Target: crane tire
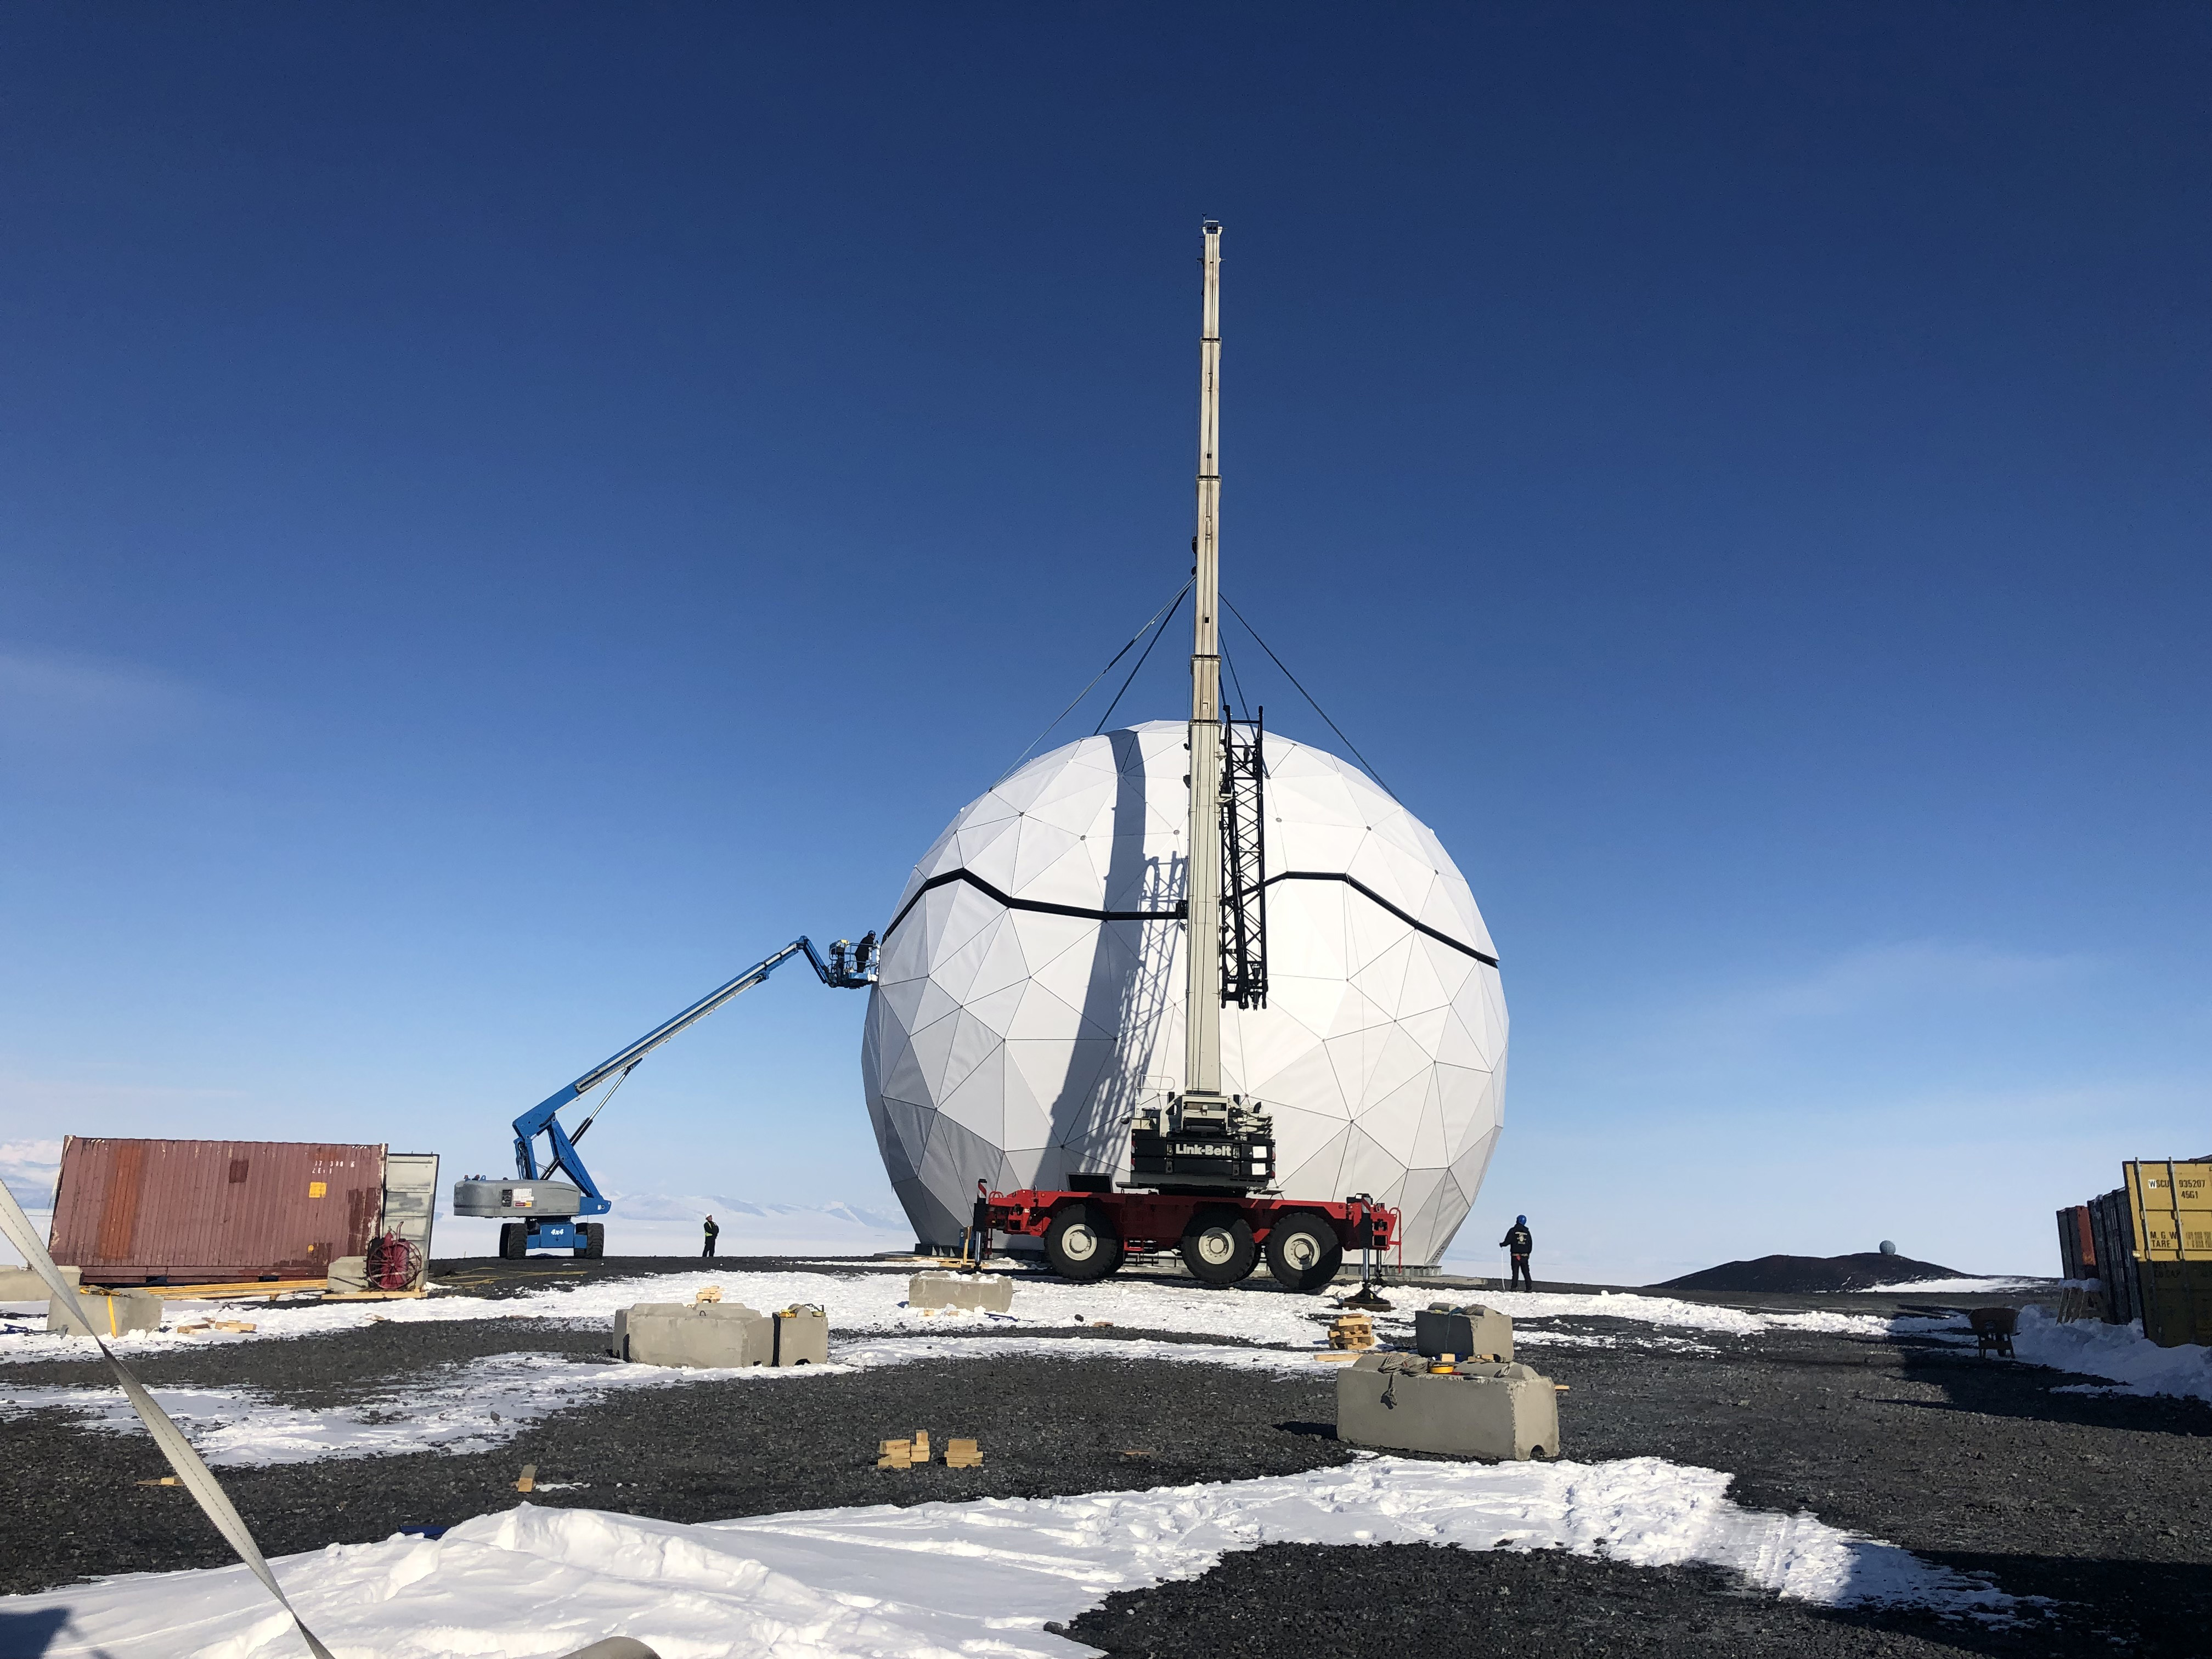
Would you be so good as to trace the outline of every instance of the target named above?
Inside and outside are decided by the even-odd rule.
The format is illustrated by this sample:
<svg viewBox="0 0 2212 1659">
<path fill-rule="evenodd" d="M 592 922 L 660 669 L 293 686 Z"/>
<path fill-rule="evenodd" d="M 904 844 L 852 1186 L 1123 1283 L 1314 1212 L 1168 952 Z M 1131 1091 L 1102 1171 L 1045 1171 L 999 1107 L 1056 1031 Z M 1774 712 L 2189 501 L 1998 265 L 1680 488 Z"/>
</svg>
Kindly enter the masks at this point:
<svg viewBox="0 0 2212 1659">
<path fill-rule="evenodd" d="M 1125 1254 L 1123 1243 L 1103 1212 L 1091 1206 L 1069 1203 L 1054 1212 L 1044 1235 L 1044 1252 L 1048 1264 L 1057 1276 L 1076 1282 L 1091 1282 L 1106 1277 L 1121 1267 Z"/>
<path fill-rule="evenodd" d="M 527 1234 L 526 1224 L 516 1222 L 502 1224 L 500 1237 L 500 1255 L 503 1259 L 516 1260 L 524 1258 L 527 1251 Z"/>
<path fill-rule="evenodd" d="M 1299 1212 L 1279 1218 L 1270 1230 L 1265 1247 L 1267 1263 L 1271 1275 L 1284 1289 L 1300 1293 L 1316 1293 L 1332 1282 L 1342 1262 L 1345 1250 L 1336 1231 L 1326 1218 L 1311 1212 Z"/>
<path fill-rule="evenodd" d="M 1181 1242 L 1180 1255 L 1193 1278 L 1202 1283 L 1219 1286 L 1233 1285 L 1249 1275 L 1259 1255 L 1250 1226 L 1243 1215 L 1235 1210 L 1218 1207 L 1200 1211 L 1194 1215 Z"/>
<path fill-rule="evenodd" d="M 580 1230 L 585 1237 L 585 1243 L 574 1249 L 574 1256 L 588 1259 L 599 1259 L 604 1255 L 605 1224 L 581 1224 Z"/>
</svg>

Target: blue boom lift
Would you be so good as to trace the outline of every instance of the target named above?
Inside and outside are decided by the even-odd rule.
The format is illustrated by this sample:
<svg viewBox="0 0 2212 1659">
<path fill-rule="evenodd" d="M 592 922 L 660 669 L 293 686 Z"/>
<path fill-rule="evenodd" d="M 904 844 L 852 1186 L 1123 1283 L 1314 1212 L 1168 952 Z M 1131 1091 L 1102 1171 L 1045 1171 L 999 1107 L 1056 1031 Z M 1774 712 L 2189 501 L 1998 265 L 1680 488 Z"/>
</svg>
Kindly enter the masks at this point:
<svg viewBox="0 0 2212 1659">
<path fill-rule="evenodd" d="M 802 953 L 826 987 L 863 989 L 875 983 L 877 936 L 871 931 L 856 944 L 842 939 L 831 945 L 827 961 L 804 936 L 774 953 L 558 1091 L 514 1121 L 516 1176 L 511 1182 L 473 1176 L 455 1184 L 455 1214 L 502 1219 L 501 1255 L 517 1259 L 534 1249 L 568 1249 L 579 1256 L 599 1257 L 604 1252 L 604 1224 L 579 1218 L 606 1214 L 611 1207 L 581 1159 L 576 1146 L 629 1073 L 649 1052 L 738 995 L 765 981 L 778 967 Z M 572 1133 L 559 1122 L 559 1111 L 606 1082 L 607 1091 Z M 542 1134 L 547 1154 L 541 1161 L 538 1142 Z"/>
</svg>

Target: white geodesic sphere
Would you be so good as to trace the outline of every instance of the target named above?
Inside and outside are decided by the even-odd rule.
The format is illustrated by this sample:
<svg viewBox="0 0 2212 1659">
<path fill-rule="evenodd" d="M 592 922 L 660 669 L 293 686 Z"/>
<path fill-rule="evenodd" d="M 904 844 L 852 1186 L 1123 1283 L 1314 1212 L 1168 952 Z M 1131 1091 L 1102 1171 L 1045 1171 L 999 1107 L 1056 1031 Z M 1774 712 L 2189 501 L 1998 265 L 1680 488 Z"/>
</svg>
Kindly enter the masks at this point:
<svg viewBox="0 0 2212 1659">
<path fill-rule="evenodd" d="M 1127 1118 L 1182 1089 L 1185 923 L 1172 915 L 1182 901 L 1188 802 L 1186 726 L 1164 720 L 1083 739 L 1030 762 L 960 812 L 914 869 L 887 931 L 867 1015 L 862 1060 L 869 1109 L 890 1177 L 922 1243 L 952 1243 L 968 1224 L 979 1178 L 1000 1189 L 1060 1186 L 1074 1173 L 1127 1174 Z M 1403 1211 L 1408 1263 L 1436 1261 L 1469 1211 L 1500 1131 L 1508 1023 L 1493 948 L 1468 886 L 1433 834 L 1359 770 L 1325 751 L 1269 733 L 1264 740 L 1268 1006 L 1222 1011 L 1223 1088 L 1263 1102 L 1274 1118 L 1280 1188 L 1287 1197 L 1327 1200 L 1364 1192 Z"/>
</svg>

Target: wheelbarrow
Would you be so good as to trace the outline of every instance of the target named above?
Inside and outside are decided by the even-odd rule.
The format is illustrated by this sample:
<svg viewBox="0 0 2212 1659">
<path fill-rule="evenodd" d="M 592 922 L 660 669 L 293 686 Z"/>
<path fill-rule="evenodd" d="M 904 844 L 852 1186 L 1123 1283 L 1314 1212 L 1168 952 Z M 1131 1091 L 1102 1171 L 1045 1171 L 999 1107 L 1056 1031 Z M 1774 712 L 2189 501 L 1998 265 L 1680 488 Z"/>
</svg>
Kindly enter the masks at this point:
<svg viewBox="0 0 2212 1659">
<path fill-rule="evenodd" d="M 1978 1356 L 1986 1359 L 1993 1351 L 2003 1358 L 2014 1358 L 2013 1337 L 2017 1325 L 2018 1310 L 2008 1307 L 1969 1310 L 1967 1316 L 1970 1326 L 1976 1338 Z"/>
</svg>

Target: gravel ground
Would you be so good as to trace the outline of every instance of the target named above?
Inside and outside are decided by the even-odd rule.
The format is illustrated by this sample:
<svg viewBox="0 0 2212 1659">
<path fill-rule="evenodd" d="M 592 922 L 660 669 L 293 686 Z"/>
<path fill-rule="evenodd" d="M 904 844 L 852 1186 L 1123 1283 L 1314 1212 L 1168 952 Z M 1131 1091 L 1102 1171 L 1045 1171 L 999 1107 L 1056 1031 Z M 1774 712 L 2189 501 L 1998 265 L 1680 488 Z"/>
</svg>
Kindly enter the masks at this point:
<svg viewBox="0 0 2212 1659">
<path fill-rule="evenodd" d="M 1837 1613 L 1747 1594 L 1706 1569 L 1641 1570 L 1580 1558 L 1436 1549 L 1280 1547 L 1232 1556 L 1203 1578 L 1117 1596 L 1070 1627 L 1077 1638 L 1119 1654 L 1341 1654 L 1468 1636 L 1526 1653 L 2021 1653 L 2212 1652 L 2212 1407 L 2197 1402 L 2052 1394 L 2063 1376 L 1928 1340 L 1688 1332 L 1614 1318 L 1568 1318 L 1526 1325 L 1522 1355 L 1562 1382 L 1565 1449 L 1577 1460 L 1652 1454 L 1734 1473 L 1736 1500 L 1753 1508 L 1799 1510 L 2064 1606 L 2027 1628 L 1994 1630 L 1915 1614 Z M 417 1454 L 224 1472 L 226 1484 L 271 1554 L 379 1538 L 402 1526 L 445 1523 L 511 1504 L 523 1462 L 555 1486 L 532 1499 L 691 1520 L 871 1502 L 1069 1493 L 1291 1473 L 1345 1460 L 1333 1437 L 1333 1375 L 1280 1379 L 1164 1361 L 1084 1362 L 991 1356 L 982 1338 L 976 1356 L 847 1376 L 694 1383 L 624 1393 L 544 1419 L 489 1454 Z M 149 1440 L 85 1431 L 59 1411 L 14 1419 L 0 1434 L 0 1479 L 37 1498 L 0 1523 L 0 1589 L 19 1592 L 96 1574 L 222 1564 L 228 1553 L 180 1490 L 135 1486 L 165 1471 Z M 605 1331 L 545 1320 L 412 1324 L 178 1353 L 144 1364 L 149 1382 L 250 1385 L 287 1405 L 327 1407 L 434 1365 L 507 1352 L 555 1352 L 599 1364 Z M 981 1439 L 984 1469 L 878 1472 L 875 1443 L 920 1428 Z M 571 1263 L 465 1263 L 470 1293 L 554 1278 Z M 1700 1301 L 1894 1312 L 1896 1298 L 1706 1297 Z M 98 1382 L 99 1369 L 73 1363 L 10 1367 L 23 1383 Z M 653 1270 L 629 1260 L 574 1265 L 603 1275 Z M 1711 1352 L 1652 1347 L 1653 1336 L 1692 1339 Z M 1115 1338 L 1154 1333 L 1076 1328 L 1055 1334 Z M 1547 1330 L 1589 1342 L 1546 1346 Z"/>
<path fill-rule="evenodd" d="M 1844 1656 L 2047 1655 L 2065 1650 L 2050 1629 L 1994 1632 L 1942 1621 L 1925 1613 L 1868 1614 L 1819 1608 L 1745 1591 L 1720 1570 L 1705 1566 L 1640 1568 L 1553 1551 L 1521 1553 L 1400 1544 L 1362 1547 L 1276 1545 L 1231 1555 L 1203 1578 L 1109 1596 L 1103 1606 L 1056 1628 L 1072 1639 L 1127 1659 L 1325 1659 L 1384 1653 L 1461 1652 L 1472 1646 L 1522 1659 L 1672 1655 L 1694 1659 L 1785 1655 L 1787 1659 L 1841 1659 Z M 2094 1641 L 2087 1650 L 2112 1653 L 2111 1644 Z"/>
</svg>

